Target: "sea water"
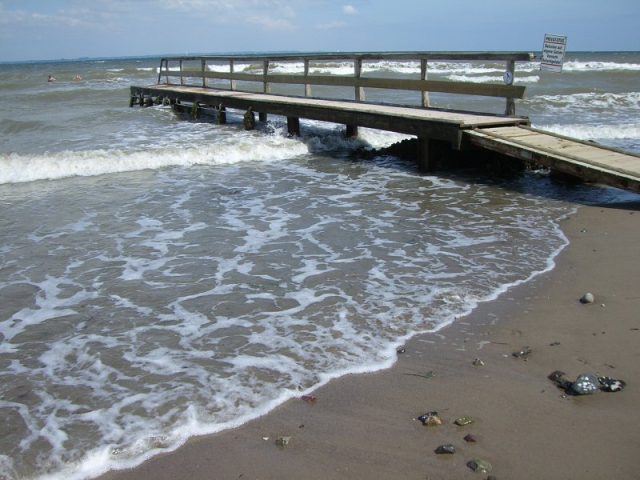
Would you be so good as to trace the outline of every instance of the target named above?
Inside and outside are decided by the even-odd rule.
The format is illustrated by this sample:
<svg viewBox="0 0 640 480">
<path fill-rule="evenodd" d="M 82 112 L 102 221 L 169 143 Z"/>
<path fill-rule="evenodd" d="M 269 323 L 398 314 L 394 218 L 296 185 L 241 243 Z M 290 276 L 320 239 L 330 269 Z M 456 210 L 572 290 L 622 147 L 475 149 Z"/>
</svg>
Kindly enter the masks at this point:
<svg viewBox="0 0 640 480">
<path fill-rule="evenodd" d="M 301 137 L 287 138 L 285 118 L 274 116 L 250 133 L 242 129 L 242 112 L 230 112 L 228 125 L 180 120 L 168 107 L 129 108 L 129 86 L 155 83 L 159 58 L 128 58 L 0 65 L 0 292 L 0 479 L 85 479 L 112 469 L 133 466 L 152 455 L 177 448 L 190 437 L 233 428 L 340 375 L 384 369 L 396 360 L 396 348 L 414 334 L 437 331 L 513 286 L 553 267 L 553 259 L 567 243 L 558 223 L 578 205 L 638 198 L 611 188 L 558 186 L 540 171 L 505 180 L 459 174 L 421 175 L 408 159 L 383 156 L 357 161 L 352 152 L 387 146 L 407 137 L 363 128 L 358 139 L 344 139 L 343 126 L 302 120 Z M 562 75 L 540 71 L 536 62 L 518 64 L 515 83 L 528 86 L 526 98 L 517 102 L 517 113 L 530 116 L 533 126 L 639 152 L 640 146 L 639 53 L 569 53 Z M 428 78 L 500 83 L 504 65 L 488 62 L 432 62 Z M 418 63 L 364 65 L 364 73 L 410 78 L 420 72 Z M 503 109 L 505 105 L 432 94 L 431 103 L 439 107 Z M 326 74 L 350 73 L 350 64 L 335 63 L 314 67 Z M 276 64 L 274 70 L 302 69 L 302 65 Z M 388 102 L 407 102 L 400 93 Z"/>
</svg>

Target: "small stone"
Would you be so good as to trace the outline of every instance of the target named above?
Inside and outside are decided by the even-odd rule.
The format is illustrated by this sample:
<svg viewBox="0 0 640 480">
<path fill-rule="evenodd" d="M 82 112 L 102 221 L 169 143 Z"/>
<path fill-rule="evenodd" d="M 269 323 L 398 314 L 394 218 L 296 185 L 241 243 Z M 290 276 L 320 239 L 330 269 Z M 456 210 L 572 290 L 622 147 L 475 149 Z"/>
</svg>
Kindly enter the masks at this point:
<svg viewBox="0 0 640 480">
<path fill-rule="evenodd" d="M 555 341 L 557 342 L 553 342 L 549 345 L 553 347 L 554 346 L 558 346 L 562 343 Z"/>
<path fill-rule="evenodd" d="M 526 357 L 532 353 L 532 349 L 528 346 L 524 346 L 519 350 L 511 354 L 515 357 L 518 358 Z"/>
<path fill-rule="evenodd" d="M 289 445 L 292 437 L 290 436 L 281 436 L 277 438 L 276 443 L 279 446 L 284 446 Z"/>
<path fill-rule="evenodd" d="M 571 385 L 570 389 L 572 393 L 579 395 L 584 395 L 593 394 L 599 391 L 600 387 L 600 384 L 597 377 L 595 375 L 588 373 L 578 376 L 577 379 Z"/>
<path fill-rule="evenodd" d="M 622 380 L 617 380 L 610 377 L 603 376 L 601 377 L 597 377 L 603 391 L 610 392 L 615 392 L 620 391 L 626 387 L 626 382 Z"/>
<path fill-rule="evenodd" d="M 399 348 L 396 350 L 397 354 L 402 354 L 406 352 L 406 349 L 404 348 Z"/>
<path fill-rule="evenodd" d="M 561 371 L 557 370 L 548 375 L 548 379 L 552 381 L 557 383 L 563 380 L 565 373 Z"/>
<path fill-rule="evenodd" d="M 469 443 L 475 443 L 477 442 L 477 438 L 472 434 L 467 434 L 464 438 L 465 441 Z"/>
<path fill-rule="evenodd" d="M 442 424 L 441 420 L 438 416 L 437 412 L 428 412 L 418 417 L 418 421 L 419 420 L 426 426 L 438 426 Z"/>
<path fill-rule="evenodd" d="M 468 463 L 468 467 L 475 471 L 473 472 L 487 473 L 492 470 L 492 465 L 488 461 L 480 459 L 474 459 Z"/>
<path fill-rule="evenodd" d="M 474 423 L 475 420 L 471 417 L 469 416 L 464 416 L 457 419 L 453 422 L 457 425 L 462 426 L 468 425 Z"/>
<path fill-rule="evenodd" d="M 477 358 L 473 361 L 473 365 L 476 366 L 484 366 L 484 362 L 478 358 Z"/>
<path fill-rule="evenodd" d="M 314 404 L 317 400 L 317 398 L 315 396 L 311 395 L 304 395 L 300 398 L 304 401 L 309 404 Z"/>
<path fill-rule="evenodd" d="M 580 302 L 583 304 L 593 304 L 595 301 L 594 295 L 591 293 L 586 293 L 580 298 Z"/>
<path fill-rule="evenodd" d="M 455 447 L 451 444 L 444 444 L 446 445 L 441 445 L 436 448 L 435 451 L 436 454 L 454 454 L 455 452 Z"/>
</svg>

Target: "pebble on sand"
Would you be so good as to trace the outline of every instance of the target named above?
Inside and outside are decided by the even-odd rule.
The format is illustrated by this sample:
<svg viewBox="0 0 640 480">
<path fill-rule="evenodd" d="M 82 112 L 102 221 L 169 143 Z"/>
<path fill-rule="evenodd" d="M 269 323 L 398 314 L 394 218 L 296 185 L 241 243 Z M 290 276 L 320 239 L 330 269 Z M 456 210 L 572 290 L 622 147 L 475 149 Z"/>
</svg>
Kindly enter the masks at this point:
<svg viewBox="0 0 640 480">
<path fill-rule="evenodd" d="M 436 448 L 435 451 L 436 454 L 454 454 L 455 452 L 455 447 L 451 444 L 444 444 L 446 445 L 441 445 Z"/>
<path fill-rule="evenodd" d="M 453 422 L 457 425 L 462 426 L 468 425 L 474 423 L 475 420 L 472 417 L 468 416 L 464 416 L 457 419 Z"/>
<path fill-rule="evenodd" d="M 593 304 L 595 301 L 594 295 L 591 293 L 586 293 L 580 298 L 580 302 L 583 304 Z"/>
<path fill-rule="evenodd" d="M 480 459 L 474 459 L 468 463 L 469 468 L 470 468 L 476 472 L 487 473 L 491 471 L 492 470 L 492 466 L 488 461 Z"/>
<path fill-rule="evenodd" d="M 284 446 L 289 445 L 292 437 L 290 436 L 281 436 L 277 438 L 276 443 L 279 446 Z"/>
</svg>

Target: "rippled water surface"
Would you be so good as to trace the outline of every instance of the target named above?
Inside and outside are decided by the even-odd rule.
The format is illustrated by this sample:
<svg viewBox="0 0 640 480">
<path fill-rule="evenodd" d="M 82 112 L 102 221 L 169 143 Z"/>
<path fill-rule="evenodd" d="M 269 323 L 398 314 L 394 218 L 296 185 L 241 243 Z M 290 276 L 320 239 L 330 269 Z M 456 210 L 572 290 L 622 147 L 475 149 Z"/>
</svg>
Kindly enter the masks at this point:
<svg viewBox="0 0 640 480">
<path fill-rule="evenodd" d="M 0 81 L 10 94 L 0 106 L 0 409 L 0 478 L 88 478 L 115 466 L 134 465 L 148 455 L 177 447 L 189 437 L 235 426 L 337 376 L 382 368 L 395 361 L 395 347 L 417 332 L 435 331 L 510 287 L 552 267 L 554 257 L 566 243 L 558 222 L 581 202 L 604 202 L 629 196 L 613 190 L 590 187 L 563 187 L 532 173 L 509 181 L 450 174 L 424 177 L 406 159 L 386 157 L 355 161 L 350 155 L 354 150 L 385 146 L 406 137 L 362 128 L 360 139 L 345 139 L 340 126 L 303 121 L 301 138 L 286 138 L 285 119 L 274 117 L 251 133 L 242 130 L 240 114 L 231 113 L 228 126 L 179 120 L 166 107 L 128 108 L 128 86 L 155 82 L 156 59 L 117 59 L 101 61 L 0 65 Z M 578 54 L 567 64 L 562 78 L 525 64 L 515 77 L 530 86 L 526 99 L 518 104 L 519 113 L 531 115 L 532 124 L 638 151 L 638 88 L 632 85 L 640 63 L 638 54 Z M 488 80 L 501 77 L 500 65 L 441 64 L 433 67 L 433 76 Z M 409 76 L 417 66 L 406 64 L 386 73 Z M 53 85 L 45 83 L 48 73 L 59 79 Z M 81 83 L 70 79 L 81 72 Z"/>
</svg>

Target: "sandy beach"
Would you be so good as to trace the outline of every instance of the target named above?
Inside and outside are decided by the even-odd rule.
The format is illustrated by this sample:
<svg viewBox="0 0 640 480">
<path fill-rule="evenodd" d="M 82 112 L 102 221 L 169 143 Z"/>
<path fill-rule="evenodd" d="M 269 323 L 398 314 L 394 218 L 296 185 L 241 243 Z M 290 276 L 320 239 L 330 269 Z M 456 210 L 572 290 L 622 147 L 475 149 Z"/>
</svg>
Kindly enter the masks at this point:
<svg viewBox="0 0 640 480">
<path fill-rule="evenodd" d="M 315 391 L 315 402 L 293 399 L 265 416 L 233 430 L 194 439 L 175 452 L 157 456 L 133 470 L 112 472 L 102 477 L 109 480 L 142 479 L 444 479 L 485 478 L 492 474 L 498 479 L 640 479 L 640 468 L 636 458 L 640 448 L 640 387 L 640 287 L 640 202 L 619 205 L 582 206 L 561 225 L 571 244 L 556 258 L 556 268 L 504 293 L 497 300 L 481 305 L 470 315 L 438 333 L 413 337 L 391 369 L 370 374 L 345 376 Z M 620 392 L 578 396 L 567 395 L 546 377 L 555 370 L 562 370 L 571 381 L 584 372 L 624 379 L 629 386 Z M 477 457 L 492 463 L 491 473 L 475 473 L 467 464 Z M 435 410 L 443 424 L 426 427 L 416 417 Z M 442 444 L 453 444 L 456 454 L 436 454 L 434 450 Z M 462 416 L 473 416 L 474 424 L 457 426 L 453 421 Z M 579 298 L 588 291 L 595 296 L 594 304 L 581 304 Z M 511 355 L 529 345 L 532 354 L 519 358 Z M 291 436 L 288 446 L 275 445 L 279 436 Z M 476 436 L 476 442 L 465 442 L 467 433 Z M 477 357 L 485 365 L 473 365 Z"/>
</svg>

